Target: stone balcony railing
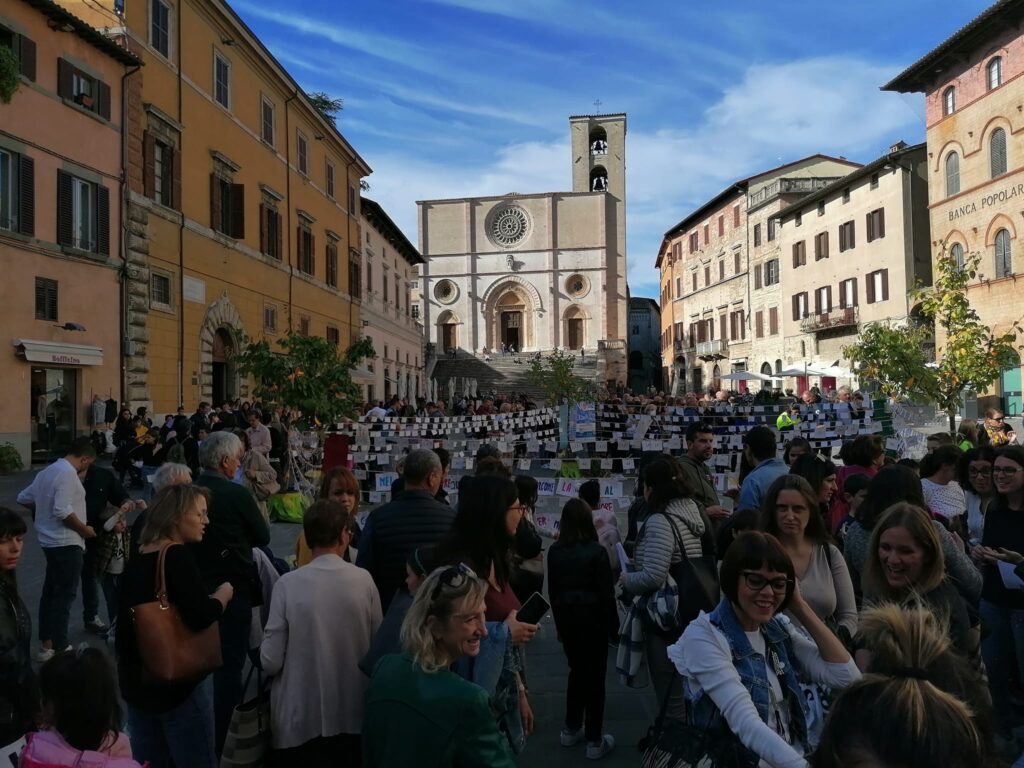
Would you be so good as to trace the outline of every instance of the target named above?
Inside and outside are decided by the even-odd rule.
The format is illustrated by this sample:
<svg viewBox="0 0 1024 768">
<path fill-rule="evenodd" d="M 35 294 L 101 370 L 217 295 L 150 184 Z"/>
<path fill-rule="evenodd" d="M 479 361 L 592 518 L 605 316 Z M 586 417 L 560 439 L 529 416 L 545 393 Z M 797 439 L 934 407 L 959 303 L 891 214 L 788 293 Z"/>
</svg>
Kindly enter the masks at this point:
<svg viewBox="0 0 1024 768">
<path fill-rule="evenodd" d="M 801 332 L 810 333 L 858 325 L 859 315 L 857 307 L 848 307 L 826 313 L 812 314 L 800 320 Z"/>
</svg>

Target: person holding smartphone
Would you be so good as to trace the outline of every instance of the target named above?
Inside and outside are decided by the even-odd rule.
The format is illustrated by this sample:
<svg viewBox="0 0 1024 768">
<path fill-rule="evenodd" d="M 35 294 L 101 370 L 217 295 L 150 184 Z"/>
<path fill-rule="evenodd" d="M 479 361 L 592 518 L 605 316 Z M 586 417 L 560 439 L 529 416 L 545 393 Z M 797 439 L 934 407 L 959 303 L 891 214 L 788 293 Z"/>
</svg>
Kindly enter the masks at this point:
<svg viewBox="0 0 1024 768">
<path fill-rule="evenodd" d="M 562 509 L 559 538 L 551 547 L 548 554 L 549 590 L 556 628 L 570 667 L 566 700 L 565 726 L 560 735 L 560 743 L 567 748 L 586 738 L 586 758 L 599 760 L 613 749 L 615 741 L 612 735 L 603 733 L 606 670 L 609 641 L 617 643 L 618 617 L 615 605 L 613 576 L 607 554 L 599 542 L 590 507 L 582 499 L 570 499 Z"/>
</svg>

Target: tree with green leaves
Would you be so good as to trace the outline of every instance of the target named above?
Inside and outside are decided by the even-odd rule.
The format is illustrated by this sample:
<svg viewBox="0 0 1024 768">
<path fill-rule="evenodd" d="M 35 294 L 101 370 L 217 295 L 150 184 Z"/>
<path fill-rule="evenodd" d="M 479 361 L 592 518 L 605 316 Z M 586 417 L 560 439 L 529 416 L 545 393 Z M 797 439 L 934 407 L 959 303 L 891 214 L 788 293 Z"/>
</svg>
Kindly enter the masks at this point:
<svg viewBox="0 0 1024 768">
<path fill-rule="evenodd" d="M 543 391 L 549 404 L 559 403 L 563 399 L 570 403 L 589 401 L 597 396 L 597 388 L 593 383 L 574 374 L 574 364 L 577 358 L 570 353 L 557 350 L 547 357 L 535 358 L 531 362 L 528 377 L 532 385 Z"/>
<path fill-rule="evenodd" d="M 315 428 L 335 423 L 341 418 L 357 416 L 363 401 L 361 387 L 352 381 L 351 373 L 364 358 L 372 358 L 375 354 L 371 340 L 366 338 L 359 339 L 343 352 L 324 338 L 304 335 L 291 331 L 276 343 L 282 351 L 274 351 L 266 340 L 256 341 L 246 340 L 242 350 L 232 358 L 240 373 L 253 376 L 256 383 L 254 395 L 265 403 L 299 409 L 305 426 Z"/>
<path fill-rule="evenodd" d="M 308 92 L 307 97 L 317 111 L 333 123 L 336 123 L 337 114 L 343 110 L 343 100 L 339 98 L 332 98 L 328 93 L 318 91 L 309 93 Z"/>
<path fill-rule="evenodd" d="M 960 265 L 944 249 L 935 263 L 936 274 L 933 286 L 913 291 L 912 300 L 920 303 L 921 323 L 899 324 L 884 322 L 870 324 L 863 331 L 859 342 L 843 349 L 844 356 L 860 365 L 859 378 L 877 382 L 885 394 L 931 403 L 948 415 L 950 432 L 955 432 L 955 416 L 962 405 L 964 392 L 983 392 L 998 380 L 1003 370 L 1019 364 L 1016 341 L 1022 331 L 1019 320 L 1008 332 L 996 334 L 980 320 L 967 295 L 967 286 L 976 276 L 981 254 L 973 253 Z M 936 361 L 932 362 L 927 351 L 934 337 L 936 344 Z"/>
<path fill-rule="evenodd" d="M 18 58 L 9 46 L 0 44 L 0 102 L 9 104 L 20 85 L 20 77 L 21 65 Z"/>
</svg>

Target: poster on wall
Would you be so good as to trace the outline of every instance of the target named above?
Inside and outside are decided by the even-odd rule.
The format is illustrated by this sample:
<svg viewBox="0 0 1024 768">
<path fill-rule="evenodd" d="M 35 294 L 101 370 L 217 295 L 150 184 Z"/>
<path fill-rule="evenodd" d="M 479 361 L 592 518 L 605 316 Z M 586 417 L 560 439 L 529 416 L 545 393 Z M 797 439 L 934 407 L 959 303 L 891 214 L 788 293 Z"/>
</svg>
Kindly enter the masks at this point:
<svg viewBox="0 0 1024 768">
<path fill-rule="evenodd" d="M 577 403 L 570 409 L 569 430 L 569 440 L 593 440 L 596 436 L 596 413 L 595 402 Z"/>
</svg>

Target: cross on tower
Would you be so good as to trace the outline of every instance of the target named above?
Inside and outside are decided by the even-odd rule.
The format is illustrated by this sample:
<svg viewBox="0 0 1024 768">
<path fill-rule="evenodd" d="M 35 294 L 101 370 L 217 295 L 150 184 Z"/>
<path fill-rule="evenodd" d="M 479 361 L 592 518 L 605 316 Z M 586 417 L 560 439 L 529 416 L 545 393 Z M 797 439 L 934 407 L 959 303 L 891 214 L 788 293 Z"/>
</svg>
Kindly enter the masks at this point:
<svg viewBox="0 0 1024 768">
<path fill-rule="evenodd" d="M 593 102 L 595 109 L 595 114 L 600 114 L 600 107 L 602 106 L 603 102 L 599 99 L 598 99 Z"/>
</svg>

